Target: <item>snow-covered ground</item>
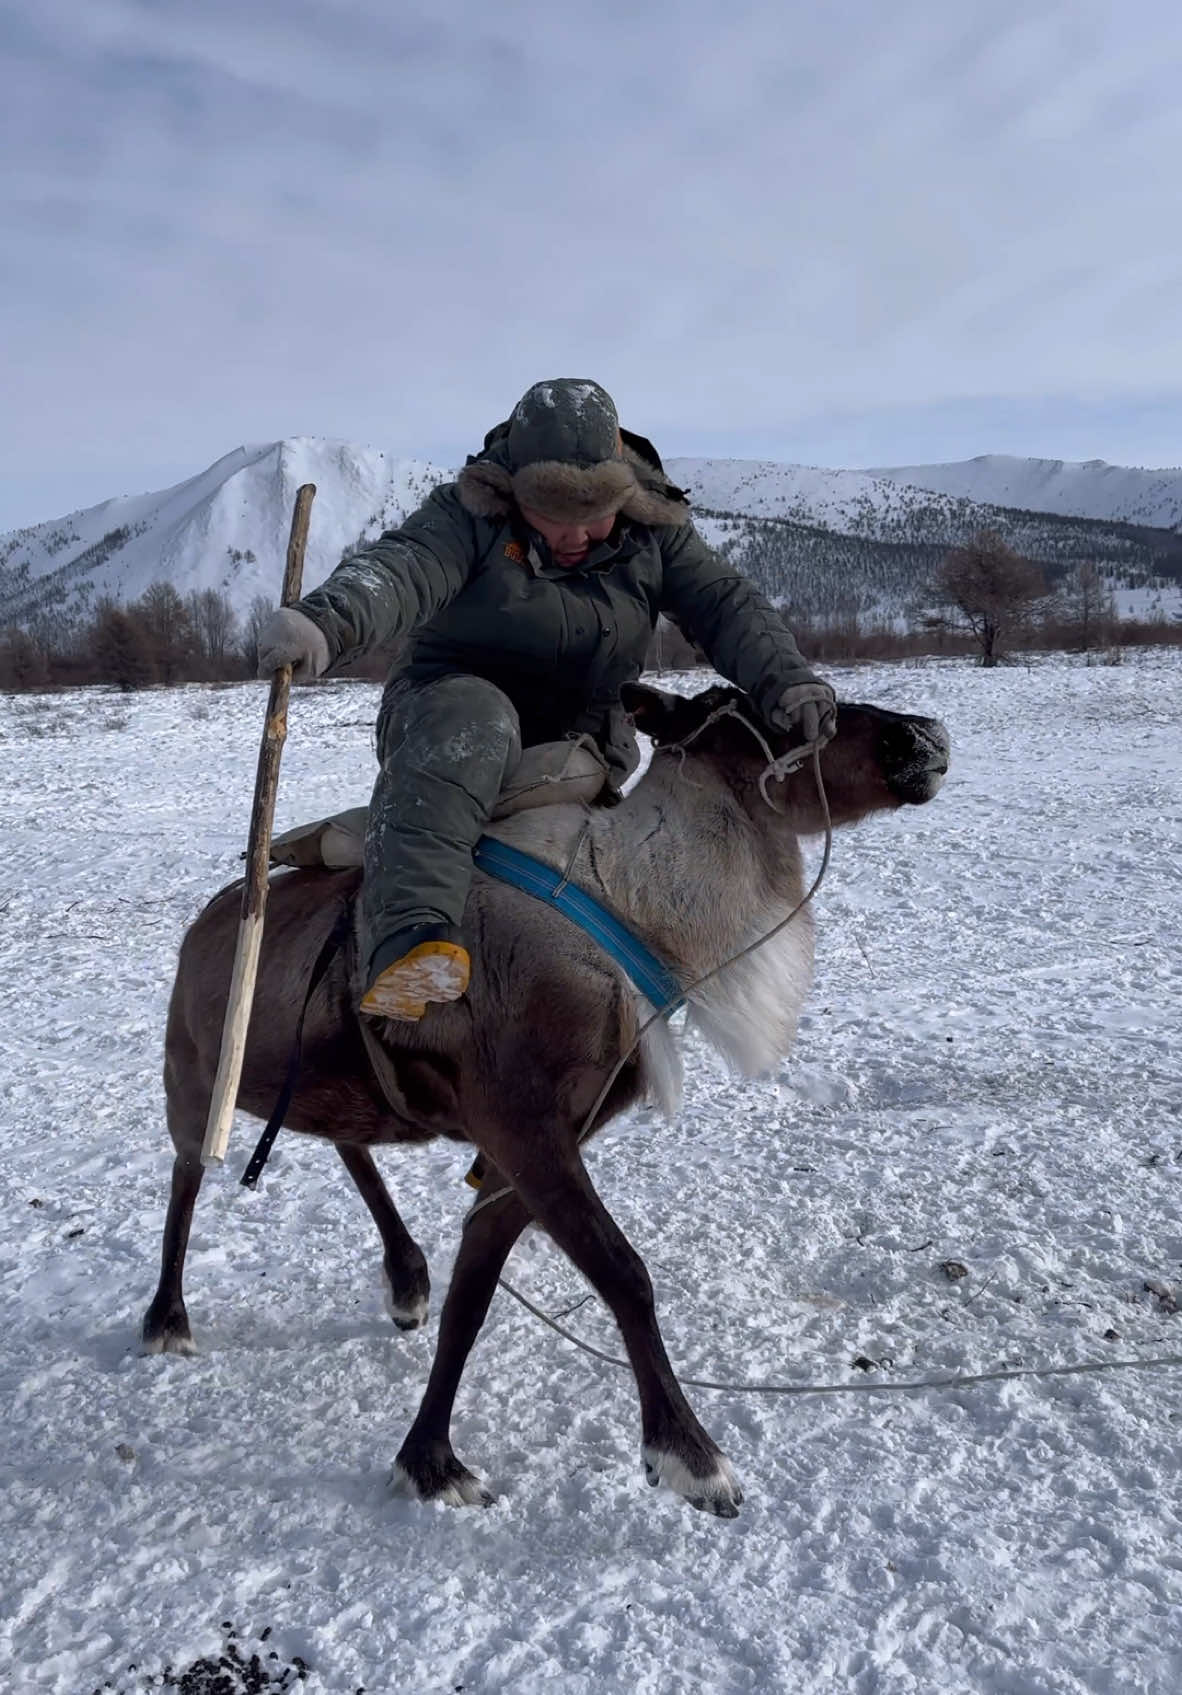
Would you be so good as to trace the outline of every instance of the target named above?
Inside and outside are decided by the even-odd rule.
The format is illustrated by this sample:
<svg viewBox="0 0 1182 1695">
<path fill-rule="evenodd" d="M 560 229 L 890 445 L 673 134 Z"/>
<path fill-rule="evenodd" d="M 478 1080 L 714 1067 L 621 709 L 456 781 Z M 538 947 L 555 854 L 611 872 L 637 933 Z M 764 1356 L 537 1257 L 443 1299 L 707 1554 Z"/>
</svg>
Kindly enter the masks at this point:
<svg viewBox="0 0 1182 1695">
<path fill-rule="evenodd" d="M 684 1375 L 872 1387 L 999 1368 L 1170 1359 L 1173 1365 L 938 1389 L 779 1398 L 693 1390 L 691 1399 L 740 1472 L 748 1497 L 737 1522 L 712 1520 L 643 1483 L 632 1381 L 576 1351 L 500 1295 L 457 1404 L 456 1449 L 499 1493 L 490 1510 L 426 1508 L 387 1495 L 386 1474 L 424 1385 L 434 1331 L 399 1334 L 380 1308 L 377 1236 L 330 1148 L 283 1137 L 256 1195 L 235 1183 L 258 1126 L 239 1120 L 226 1173 L 208 1178 L 196 1216 L 187 1283 L 199 1358 L 141 1358 L 136 1327 L 154 1285 L 169 1162 L 158 1073 L 173 955 L 185 923 L 238 868 L 262 715 L 263 685 L 117 696 L 103 691 L 0 699 L 4 871 L 0 897 L 0 1084 L 4 1137 L 0 1688 L 75 1695 L 146 1688 L 226 1650 L 312 1692 L 833 1692 L 1170 1695 L 1182 1686 L 1181 1346 L 1172 1293 L 1182 1279 L 1182 974 L 1182 654 L 1150 651 L 1115 669 L 1051 662 L 989 673 L 949 663 L 838 673 L 842 694 L 942 716 L 953 734 L 954 766 L 937 800 L 841 835 L 819 901 L 819 975 L 796 1053 L 777 1078 L 740 1084 L 699 1047 L 689 1051 L 686 1108 L 673 1129 L 640 1112 L 610 1128 L 590 1154 L 596 1182 L 653 1271 L 668 1349 Z M 340 683 L 296 695 L 281 784 L 280 827 L 368 796 L 375 690 Z M 461 1147 L 384 1154 L 397 1203 L 429 1256 L 438 1305 L 467 1201 Z M 583 1300 L 581 1280 L 543 1238 L 528 1237 L 509 1262 L 512 1281 L 553 1314 Z M 590 1298 L 566 1322 L 615 1352 L 611 1322 Z"/>
</svg>

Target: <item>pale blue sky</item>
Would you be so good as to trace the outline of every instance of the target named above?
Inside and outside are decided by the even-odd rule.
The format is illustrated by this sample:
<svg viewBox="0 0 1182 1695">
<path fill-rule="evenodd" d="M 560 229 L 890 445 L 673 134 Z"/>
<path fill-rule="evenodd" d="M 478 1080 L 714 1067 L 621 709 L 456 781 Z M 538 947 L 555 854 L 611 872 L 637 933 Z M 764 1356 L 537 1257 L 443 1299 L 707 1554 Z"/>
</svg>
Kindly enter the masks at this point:
<svg viewBox="0 0 1182 1695">
<path fill-rule="evenodd" d="M 759 456 L 835 465 L 907 463 L 996 451 L 1167 465 L 1182 462 L 1182 15 L 1176 0 L 987 0 L 839 0 L 824 8 L 780 0 L 453 4 L 408 0 L 201 0 L 24 0 L 3 10 L 0 212 L 0 530 L 180 479 L 242 442 L 321 433 L 455 463 L 538 377 L 592 375 L 615 392 L 624 420 L 667 452 Z"/>
</svg>

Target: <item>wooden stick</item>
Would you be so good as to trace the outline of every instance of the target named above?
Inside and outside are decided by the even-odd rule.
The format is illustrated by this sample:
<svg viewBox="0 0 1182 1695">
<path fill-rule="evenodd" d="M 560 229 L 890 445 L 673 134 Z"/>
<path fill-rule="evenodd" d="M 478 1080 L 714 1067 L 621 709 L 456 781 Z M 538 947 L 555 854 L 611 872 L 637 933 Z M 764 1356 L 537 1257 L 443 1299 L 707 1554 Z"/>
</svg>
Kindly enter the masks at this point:
<svg viewBox="0 0 1182 1695">
<path fill-rule="evenodd" d="M 273 674 L 259 758 L 246 854 L 247 864 L 240 921 L 216 1078 L 211 1098 L 201 1157 L 203 1166 L 221 1164 L 225 1157 L 244 1057 L 261 944 L 269 875 L 272 826 L 281 752 L 285 740 L 292 667 L 284 664 Z M 288 546 L 281 604 L 287 606 L 300 598 L 305 547 L 315 485 L 305 484 L 297 492 Z"/>
</svg>

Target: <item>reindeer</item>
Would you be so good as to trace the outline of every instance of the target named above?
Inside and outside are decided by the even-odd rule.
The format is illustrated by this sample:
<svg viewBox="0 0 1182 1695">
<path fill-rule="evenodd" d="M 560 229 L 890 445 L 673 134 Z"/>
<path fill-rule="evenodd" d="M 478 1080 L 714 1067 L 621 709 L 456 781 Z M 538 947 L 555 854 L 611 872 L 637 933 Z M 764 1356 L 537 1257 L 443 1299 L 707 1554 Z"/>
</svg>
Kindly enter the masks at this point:
<svg viewBox="0 0 1182 1695">
<path fill-rule="evenodd" d="M 475 1146 L 484 1165 L 482 1195 L 465 1221 L 425 1395 L 395 1462 L 394 1484 L 418 1500 L 488 1504 L 492 1495 L 454 1453 L 448 1431 L 462 1371 L 513 1245 L 531 1220 L 546 1230 L 612 1310 L 639 1389 L 645 1474 L 709 1513 L 733 1518 L 743 1497 L 731 1466 L 686 1402 L 664 1350 L 647 1268 L 600 1200 L 582 1159 L 581 1139 L 645 1096 L 674 1113 L 682 1075 L 673 1037 L 614 962 L 569 919 L 525 893 L 477 874 L 463 925 L 476 968 L 468 995 L 411 1024 L 382 1021 L 362 1031 L 353 939 L 335 954 L 306 1007 L 301 1068 L 284 1126 L 332 1141 L 380 1231 L 391 1316 L 405 1330 L 426 1322 L 429 1282 L 425 1257 L 404 1226 L 372 1158 L 373 1145 L 448 1137 Z M 688 1017 L 738 1070 L 757 1075 L 790 1049 L 813 967 L 811 908 L 697 988 L 697 980 L 771 931 L 803 900 L 802 838 L 825 830 L 824 808 L 810 764 L 779 775 L 788 740 L 763 729 L 740 691 L 719 687 L 686 699 L 631 685 L 626 703 L 655 746 L 649 770 L 616 808 L 551 805 L 497 823 L 495 835 L 562 870 L 605 903 L 665 960 L 688 993 Z M 239 909 L 238 885 L 217 894 L 184 936 L 170 1004 L 164 1076 L 174 1162 L 159 1286 L 142 1325 L 146 1350 L 187 1354 L 194 1349 L 181 1287 L 184 1256 L 202 1172 L 199 1154 L 218 1053 Z M 274 876 L 237 1106 L 263 1118 L 270 1113 L 288 1060 L 313 964 L 331 930 L 356 901 L 360 871 L 285 870 Z M 833 827 L 933 797 L 948 767 L 948 735 L 936 720 L 842 703 L 836 733 L 818 762 Z"/>
</svg>

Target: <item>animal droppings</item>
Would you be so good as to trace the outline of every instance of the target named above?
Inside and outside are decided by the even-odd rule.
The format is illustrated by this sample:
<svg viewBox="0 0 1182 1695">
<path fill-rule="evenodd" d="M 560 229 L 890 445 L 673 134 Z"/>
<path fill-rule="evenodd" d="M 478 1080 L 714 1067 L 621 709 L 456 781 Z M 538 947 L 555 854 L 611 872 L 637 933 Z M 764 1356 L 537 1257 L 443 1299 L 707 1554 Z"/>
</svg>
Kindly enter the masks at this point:
<svg viewBox="0 0 1182 1695">
<path fill-rule="evenodd" d="M 176 1691 L 178 1695 L 277 1695 L 284 1691 L 290 1692 L 308 1677 L 308 1665 L 297 1654 L 287 1666 L 264 1666 L 257 1651 L 245 1658 L 235 1640 L 238 1633 L 229 1621 L 222 1621 L 221 1628 L 226 1638 L 223 1651 L 218 1656 L 206 1656 L 179 1670 L 168 1662 L 158 1674 L 141 1673 L 135 1681 L 122 1681 L 117 1685 L 108 1682 L 95 1688 L 93 1695 L 102 1695 L 102 1691 L 118 1689 L 120 1695 L 137 1695 L 159 1689 Z M 272 1627 L 266 1627 L 259 1640 L 265 1640 L 270 1636 Z M 128 1673 L 135 1673 L 138 1667 L 133 1663 L 127 1667 Z M 278 1654 L 270 1653 L 268 1660 L 278 1660 Z"/>
</svg>

